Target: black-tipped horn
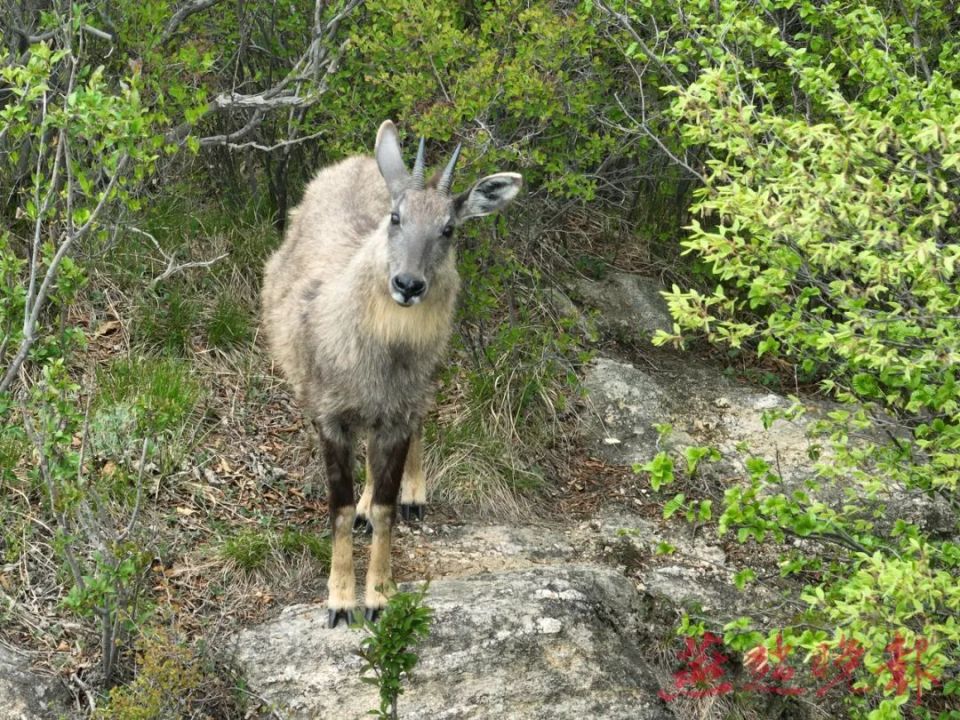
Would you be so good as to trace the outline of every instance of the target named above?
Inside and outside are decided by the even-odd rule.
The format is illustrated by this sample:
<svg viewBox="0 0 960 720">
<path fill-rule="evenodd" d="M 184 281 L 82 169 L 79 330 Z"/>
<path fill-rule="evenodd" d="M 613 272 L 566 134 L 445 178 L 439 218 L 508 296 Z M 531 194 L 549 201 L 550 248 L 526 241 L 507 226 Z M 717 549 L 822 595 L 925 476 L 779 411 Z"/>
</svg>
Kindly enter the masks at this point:
<svg viewBox="0 0 960 720">
<path fill-rule="evenodd" d="M 460 154 L 462 145 L 458 144 L 454 151 L 452 156 L 443 173 L 437 185 L 437 190 L 442 193 L 449 194 L 451 189 L 453 177 L 453 173 Z"/>
<path fill-rule="evenodd" d="M 414 189 L 423 190 L 425 183 L 424 175 L 425 155 L 425 141 L 422 136 L 420 139 L 418 151 L 411 177 Z"/>
</svg>

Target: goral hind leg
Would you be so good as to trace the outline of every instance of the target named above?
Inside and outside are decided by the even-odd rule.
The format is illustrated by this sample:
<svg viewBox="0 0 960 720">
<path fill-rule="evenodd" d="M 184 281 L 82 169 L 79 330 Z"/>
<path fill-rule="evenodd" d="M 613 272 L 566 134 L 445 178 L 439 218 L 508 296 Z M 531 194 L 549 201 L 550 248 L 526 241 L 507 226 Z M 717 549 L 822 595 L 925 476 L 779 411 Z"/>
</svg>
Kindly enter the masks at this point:
<svg viewBox="0 0 960 720">
<path fill-rule="evenodd" d="M 354 531 L 358 531 L 362 530 L 368 534 L 372 532 L 373 527 L 371 519 L 371 508 L 373 497 L 374 482 L 370 464 L 370 449 L 372 442 L 372 438 L 367 441 L 367 453 L 365 479 L 363 490 L 359 501 L 358 502 L 356 515 L 353 527 Z"/>
<path fill-rule="evenodd" d="M 401 518 L 406 522 L 423 520 L 426 503 L 426 480 L 423 465 L 423 429 L 421 424 L 412 434 L 404 468 L 403 479 L 401 485 L 399 510 Z"/>
<path fill-rule="evenodd" d="M 405 463 L 400 493 L 399 510 L 401 519 L 406 522 L 418 522 L 424 519 L 426 500 L 426 482 L 423 463 L 422 425 L 412 434 Z M 371 512 L 374 484 L 373 475 L 370 465 L 369 449 L 372 443 L 372 435 L 367 444 L 368 449 L 366 465 L 366 477 L 362 494 L 358 502 L 356 517 L 354 523 L 354 531 L 362 531 L 371 534 L 373 530 Z"/>
</svg>

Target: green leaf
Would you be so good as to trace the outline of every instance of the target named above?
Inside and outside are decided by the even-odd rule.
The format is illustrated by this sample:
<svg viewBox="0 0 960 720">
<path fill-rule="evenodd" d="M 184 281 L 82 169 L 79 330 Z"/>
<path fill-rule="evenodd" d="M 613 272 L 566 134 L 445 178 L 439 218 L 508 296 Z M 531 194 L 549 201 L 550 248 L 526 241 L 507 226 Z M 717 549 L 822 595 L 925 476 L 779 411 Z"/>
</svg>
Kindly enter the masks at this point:
<svg viewBox="0 0 960 720">
<path fill-rule="evenodd" d="M 685 501 L 685 495 L 682 493 L 676 495 L 664 505 L 663 512 L 663 518 L 668 519 L 682 506 Z"/>
<path fill-rule="evenodd" d="M 734 574 L 734 583 L 739 590 L 743 590 L 747 584 L 753 582 L 756 578 L 756 574 L 752 569 L 746 568 Z"/>
<path fill-rule="evenodd" d="M 666 541 L 661 541 L 657 544 L 656 551 L 656 555 L 669 555 L 675 553 L 677 549 L 676 546 Z"/>
<path fill-rule="evenodd" d="M 650 483 L 654 491 L 658 491 L 662 486 L 670 484 L 674 481 L 673 465 L 673 461 L 666 452 L 659 452 L 652 460 L 642 466 L 642 470 L 650 474 Z"/>
</svg>

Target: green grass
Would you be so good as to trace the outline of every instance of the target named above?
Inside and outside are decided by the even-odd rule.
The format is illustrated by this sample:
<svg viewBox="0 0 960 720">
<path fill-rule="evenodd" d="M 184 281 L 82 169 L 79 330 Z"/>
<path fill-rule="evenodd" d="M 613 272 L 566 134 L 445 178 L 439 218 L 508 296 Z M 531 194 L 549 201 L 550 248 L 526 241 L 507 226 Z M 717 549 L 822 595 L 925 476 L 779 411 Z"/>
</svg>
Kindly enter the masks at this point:
<svg viewBox="0 0 960 720">
<path fill-rule="evenodd" d="M 147 292 L 142 294 L 134 309 L 132 334 L 134 343 L 148 349 L 175 355 L 183 355 L 190 347 L 191 339 L 201 323 L 201 305 L 196 296 L 178 282 L 163 289 L 163 294 L 157 295 Z"/>
<path fill-rule="evenodd" d="M 0 481 L 9 482 L 14 480 L 13 469 L 17 466 L 28 450 L 28 442 L 22 430 L 18 425 L 11 423 L 0 430 Z M 9 420 L 9 416 L 0 416 L 0 421 L 5 423 Z"/>
<path fill-rule="evenodd" d="M 174 358 L 141 357 L 137 359 L 119 359 L 97 370 L 97 381 L 99 389 L 98 408 L 103 414 L 104 420 L 110 420 L 120 431 L 130 419 L 124 417 L 124 408 L 129 408 L 135 419 L 137 431 L 141 434 L 154 435 L 177 429 L 184 424 L 203 397 L 202 389 L 185 361 Z"/>
<path fill-rule="evenodd" d="M 292 556 L 306 552 L 323 565 L 329 565 L 331 557 L 331 542 L 328 534 L 321 534 L 311 533 L 294 528 L 286 528 L 279 537 L 279 547 L 286 554 Z"/>
<path fill-rule="evenodd" d="M 250 315 L 245 303 L 225 293 L 219 297 L 207 323 L 206 332 L 208 341 L 211 346 L 223 349 L 229 349 L 244 344 L 252 338 Z"/>
<path fill-rule="evenodd" d="M 265 530 L 244 530 L 224 541 L 222 549 L 223 556 L 234 563 L 241 569 L 248 572 L 260 569 L 264 566 L 270 554 L 271 548 L 270 538 Z"/>
<path fill-rule="evenodd" d="M 246 275 L 260 272 L 270 253 L 279 246 L 281 237 L 268 218 L 253 217 L 243 221 L 243 224 L 238 226 L 235 220 L 231 219 L 227 225 L 230 229 L 228 235 L 230 256 L 229 261 Z"/>
<path fill-rule="evenodd" d="M 126 279 L 121 283 L 136 299 L 133 305 L 131 329 L 133 342 L 139 348 L 170 355 L 187 355 L 195 338 L 204 338 L 211 347 L 227 350 L 250 342 L 261 268 L 280 239 L 268 212 L 261 206 L 232 207 L 211 202 L 197 207 L 193 188 L 175 188 L 152 208 L 143 226 L 163 250 L 181 263 L 224 257 L 208 267 L 186 269 L 164 280 L 151 292 L 143 292 L 144 282 L 158 276 L 167 264 L 152 240 L 140 233 L 130 233 L 117 250 L 113 275 Z"/>
<path fill-rule="evenodd" d="M 499 431 L 490 429 L 481 423 L 461 421 L 439 429 L 428 423 L 425 441 L 428 454 L 428 483 L 433 485 L 433 494 L 443 502 L 458 506 L 470 506 L 484 517 L 517 517 L 527 513 L 537 492 L 544 488 L 545 478 L 522 457 L 522 450 L 502 437 Z"/>
<path fill-rule="evenodd" d="M 288 557 L 297 556 L 306 553 L 325 566 L 330 564 L 331 546 L 329 536 L 312 533 L 295 528 L 286 528 L 279 533 L 269 528 L 243 529 L 225 540 L 221 549 L 222 556 L 246 572 L 250 572 L 262 569 L 273 554 L 278 553 Z"/>
</svg>

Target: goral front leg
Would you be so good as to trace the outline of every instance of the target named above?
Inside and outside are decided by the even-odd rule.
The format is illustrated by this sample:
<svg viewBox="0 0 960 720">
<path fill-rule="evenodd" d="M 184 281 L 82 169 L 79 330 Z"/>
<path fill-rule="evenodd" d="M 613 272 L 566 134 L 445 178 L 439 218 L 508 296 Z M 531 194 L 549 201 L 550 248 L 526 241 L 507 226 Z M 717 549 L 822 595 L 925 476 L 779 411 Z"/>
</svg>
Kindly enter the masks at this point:
<svg viewBox="0 0 960 720">
<path fill-rule="evenodd" d="M 328 581 L 328 627 L 334 628 L 342 618 L 347 626 L 352 624 L 354 610 L 356 606 L 352 531 L 355 513 L 354 505 L 340 507 L 335 514 L 331 508 L 333 531 L 333 543 L 330 575 Z"/>
<path fill-rule="evenodd" d="M 422 424 L 411 437 L 405 464 L 400 494 L 400 516 L 405 522 L 423 521 L 426 503 L 426 481 L 423 466 Z"/>
<path fill-rule="evenodd" d="M 367 574 L 364 604 L 367 619 L 374 620 L 385 606 L 394 589 L 391 562 L 391 539 L 396 503 L 410 440 L 409 431 L 382 429 L 373 434 L 368 452 L 374 485 L 370 516 L 373 527 L 369 568 Z"/>
</svg>

